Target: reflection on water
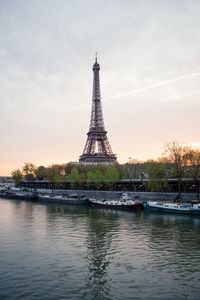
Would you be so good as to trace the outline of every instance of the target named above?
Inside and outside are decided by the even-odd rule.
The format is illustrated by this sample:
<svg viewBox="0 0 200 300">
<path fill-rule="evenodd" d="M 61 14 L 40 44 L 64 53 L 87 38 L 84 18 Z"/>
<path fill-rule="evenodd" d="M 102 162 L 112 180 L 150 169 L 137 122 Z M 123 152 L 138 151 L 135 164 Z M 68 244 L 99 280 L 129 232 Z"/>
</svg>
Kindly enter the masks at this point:
<svg viewBox="0 0 200 300">
<path fill-rule="evenodd" d="M 152 299 L 199 299 L 200 239 L 200 217 L 196 216 L 161 214 L 141 211 L 131 212 L 119 211 L 67 205 L 33 203 L 24 201 L 6 200 L 0 199 L 0 299 Z"/>
<path fill-rule="evenodd" d="M 111 214 L 106 210 L 99 210 L 91 209 L 88 220 L 88 229 L 87 227 L 88 236 L 85 242 L 87 249 L 87 253 L 86 257 L 88 261 L 88 266 L 89 274 L 86 280 L 86 287 L 91 291 L 92 295 L 96 298 L 100 295 L 109 295 L 110 289 L 110 279 L 108 275 L 108 269 L 111 262 L 113 253 L 112 254 L 111 247 L 112 239 L 115 232 L 119 226 L 119 220 L 117 214 Z M 104 222 L 105 218 L 110 218 L 110 223 Z"/>
</svg>

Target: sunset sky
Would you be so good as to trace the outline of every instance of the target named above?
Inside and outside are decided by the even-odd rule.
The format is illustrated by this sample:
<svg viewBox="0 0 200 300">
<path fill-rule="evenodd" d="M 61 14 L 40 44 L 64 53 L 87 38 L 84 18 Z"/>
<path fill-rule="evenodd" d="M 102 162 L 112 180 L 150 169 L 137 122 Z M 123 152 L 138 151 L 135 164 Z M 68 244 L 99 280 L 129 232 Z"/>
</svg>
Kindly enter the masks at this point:
<svg viewBox="0 0 200 300">
<path fill-rule="evenodd" d="M 0 175 L 9 175 L 12 170 L 23 167 L 24 162 L 33 162 L 36 166 L 77 161 L 83 150 L 89 128 L 92 94 L 93 65 L 96 50 L 101 69 L 100 74 L 102 102 L 105 125 L 111 146 L 120 163 L 128 162 L 129 157 L 144 160 L 160 156 L 165 142 L 175 140 L 185 143 L 200 145 L 200 0 L 143 0 L 139 1 L 133 0 L 56 0 L 0 0 L 0 149 Z"/>
</svg>

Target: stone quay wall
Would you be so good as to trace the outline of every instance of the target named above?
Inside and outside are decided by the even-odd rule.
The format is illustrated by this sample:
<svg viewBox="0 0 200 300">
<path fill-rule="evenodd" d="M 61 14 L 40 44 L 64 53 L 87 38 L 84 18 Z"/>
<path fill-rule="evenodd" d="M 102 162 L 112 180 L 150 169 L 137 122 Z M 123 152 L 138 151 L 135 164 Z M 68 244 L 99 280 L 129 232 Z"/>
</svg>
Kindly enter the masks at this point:
<svg viewBox="0 0 200 300">
<path fill-rule="evenodd" d="M 89 198 L 107 199 L 111 199 L 111 198 L 115 199 L 119 199 L 122 195 L 125 192 L 113 191 L 106 191 L 86 190 L 53 190 L 53 193 L 58 195 L 66 193 L 70 195 L 75 194 L 79 195 L 83 195 Z M 177 193 L 149 192 L 128 192 L 128 195 L 133 199 L 137 199 L 142 201 L 151 200 L 168 201 L 172 201 L 176 198 L 178 194 Z M 195 193 L 181 193 L 181 199 L 186 201 L 198 199 Z M 37 192 L 42 193 L 52 193 L 52 189 L 37 189 Z"/>
</svg>

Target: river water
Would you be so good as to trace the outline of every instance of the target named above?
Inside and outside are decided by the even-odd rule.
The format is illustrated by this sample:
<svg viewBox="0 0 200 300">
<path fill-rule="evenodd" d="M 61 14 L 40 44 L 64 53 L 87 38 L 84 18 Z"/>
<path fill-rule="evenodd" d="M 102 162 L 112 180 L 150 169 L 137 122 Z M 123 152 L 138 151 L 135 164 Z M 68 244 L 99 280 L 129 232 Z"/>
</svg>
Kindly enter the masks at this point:
<svg viewBox="0 0 200 300">
<path fill-rule="evenodd" d="M 44 204 L 25 201 L 0 199 L 0 300 L 29 299 L 146 299 L 199 299 L 200 277 L 200 217 L 179 215 L 162 214 L 140 211 L 129 212 L 77 206 L 54 204 Z"/>
</svg>

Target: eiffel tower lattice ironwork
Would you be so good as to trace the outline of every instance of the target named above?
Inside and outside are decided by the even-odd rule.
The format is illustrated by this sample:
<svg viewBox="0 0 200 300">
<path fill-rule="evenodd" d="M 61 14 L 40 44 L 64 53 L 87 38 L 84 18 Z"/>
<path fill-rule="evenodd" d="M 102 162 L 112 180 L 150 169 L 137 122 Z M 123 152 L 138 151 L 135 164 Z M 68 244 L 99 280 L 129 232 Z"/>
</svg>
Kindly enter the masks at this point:
<svg viewBox="0 0 200 300">
<path fill-rule="evenodd" d="M 103 117 L 101 100 L 100 87 L 100 83 L 99 74 L 100 66 L 97 60 L 97 55 L 96 60 L 93 66 L 94 77 L 93 78 L 93 89 L 92 108 L 91 115 L 90 126 L 87 139 L 83 153 L 80 157 L 79 161 L 83 163 L 115 163 L 117 159 L 116 155 L 113 153 L 107 137 L 107 132 L 105 129 Z"/>
</svg>

